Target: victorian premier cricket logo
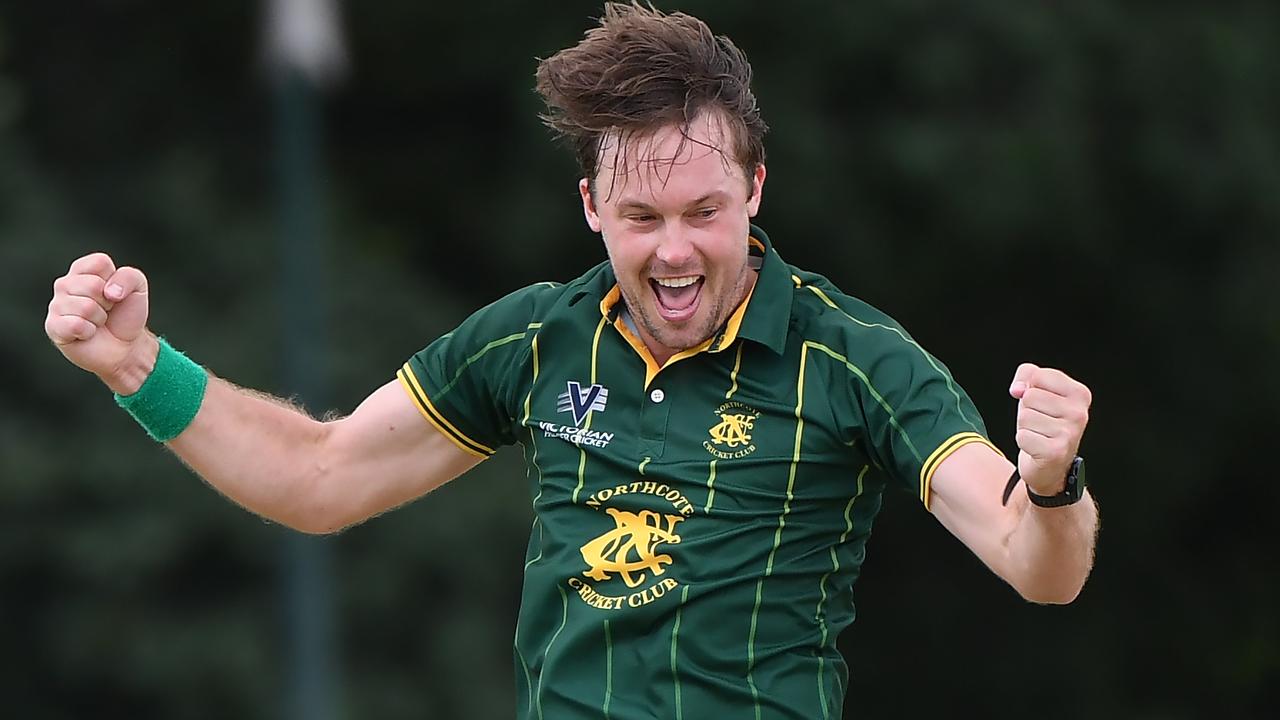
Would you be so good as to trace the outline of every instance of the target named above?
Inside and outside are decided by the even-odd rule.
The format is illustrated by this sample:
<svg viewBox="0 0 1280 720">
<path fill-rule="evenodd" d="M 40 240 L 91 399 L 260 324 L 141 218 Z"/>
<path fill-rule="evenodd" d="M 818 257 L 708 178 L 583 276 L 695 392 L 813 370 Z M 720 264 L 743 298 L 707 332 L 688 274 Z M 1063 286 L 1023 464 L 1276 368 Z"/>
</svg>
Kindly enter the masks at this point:
<svg viewBox="0 0 1280 720">
<path fill-rule="evenodd" d="M 564 440 L 575 445 L 602 448 L 607 447 L 614 437 L 614 433 L 584 428 L 583 424 L 590 412 L 603 412 L 607 406 L 609 389 L 599 384 L 592 384 L 585 388 L 578 381 L 567 381 L 566 392 L 560 394 L 557 399 L 557 413 L 570 413 L 574 422 L 571 426 L 541 420 L 538 424 L 545 437 Z"/>
<path fill-rule="evenodd" d="M 722 460 L 741 458 L 754 452 L 757 446 L 752 442 L 755 421 L 760 416 L 757 410 L 738 402 L 726 402 L 717 408 L 715 413 L 719 421 L 708 429 L 709 439 L 703 442 L 703 447 L 712 455 Z"/>
<path fill-rule="evenodd" d="M 592 384 L 584 390 L 580 383 L 575 381 L 567 381 L 566 386 L 566 391 L 558 396 L 557 411 L 562 413 L 567 412 L 571 413 L 575 426 L 581 426 L 588 413 L 592 411 L 602 412 L 606 409 L 608 397 L 608 389 L 602 385 Z"/>
<path fill-rule="evenodd" d="M 603 511 L 615 526 L 580 547 L 580 553 L 587 567 L 580 575 L 569 578 L 568 584 L 589 606 L 606 610 L 641 607 L 661 598 L 681 584 L 665 572 L 676 560 L 664 550 L 681 542 L 677 526 L 694 513 L 694 507 L 682 493 L 666 485 L 652 481 L 638 481 L 596 491 L 586 502 L 587 506 Z M 670 504 L 672 512 L 650 510 L 630 511 L 604 505 L 612 499 L 630 494 L 647 495 Z"/>
</svg>

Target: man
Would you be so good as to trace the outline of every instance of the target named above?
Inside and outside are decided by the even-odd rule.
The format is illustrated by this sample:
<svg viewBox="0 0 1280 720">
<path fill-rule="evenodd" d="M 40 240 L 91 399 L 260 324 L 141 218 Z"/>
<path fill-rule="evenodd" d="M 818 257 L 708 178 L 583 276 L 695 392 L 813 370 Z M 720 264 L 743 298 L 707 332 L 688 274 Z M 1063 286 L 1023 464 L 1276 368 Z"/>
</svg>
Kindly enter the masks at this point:
<svg viewBox="0 0 1280 720">
<path fill-rule="evenodd" d="M 210 376 L 146 330 L 149 293 L 144 275 L 99 253 L 78 259 L 56 283 L 45 330 L 69 361 L 98 375 L 142 425 L 224 494 L 256 513 L 307 533 L 333 532 L 420 496 L 490 456 L 497 446 L 520 442 L 529 465 L 534 511 L 515 654 L 521 718 L 839 717 L 848 673 L 834 640 L 853 619 L 851 592 L 884 488 L 905 487 L 997 574 L 1033 602 L 1070 602 L 1090 570 L 1097 517 L 1076 457 L 1090 402 L 1089 390 L 1060 371 L 1022 364 L 1009 391 L 1018 400 L 1017 469 L 989 443 L 979 413 L 945 368 L 887 316 L 836 289 L 823 277 L 785 265 L 765 233 L 753 225 L 766 180 L 760 119 L 743 53 L 693 17 L 612 3 L 584 41 L 540 63 L 536 82 L 549 108 L 544 120 L 572 144 L 584 173 L 579 188 L 587 224 L 602 236 L 609 260 L 568 284 L 535 284 L 482 309 L 412 358 L 347 418 L 321 423 L 282 403 Z"/>
</svg>

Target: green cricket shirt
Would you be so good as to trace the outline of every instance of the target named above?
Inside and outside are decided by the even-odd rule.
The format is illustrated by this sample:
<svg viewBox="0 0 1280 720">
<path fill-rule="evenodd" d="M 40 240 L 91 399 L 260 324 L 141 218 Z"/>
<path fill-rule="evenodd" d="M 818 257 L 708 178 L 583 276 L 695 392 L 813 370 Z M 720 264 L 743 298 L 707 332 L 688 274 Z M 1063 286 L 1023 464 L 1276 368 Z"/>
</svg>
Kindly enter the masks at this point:
<svg viewBox="0 0 1280 720">
<path fill-rule="evenodd" d="M 397 376 L 426 418 L 465 451 L 487 458 L 499 445 L 522 444 L 534 510 L 515 645 L 518 716 L 531 719 L 838 718 L 847 685 L 847 667 L 836 647 L 837 634 L 854 620 L 853 588 L 884 488 L 897 485 L 928 501 L 931 474 L 948 455 L 968 443 L 988 443 L 979 413 L 945 367 L 886 315 L 836 289 L 826 278 L 785 265 L 763 232 L 752 226 L 750 242 L 759 278 L 751 294 L 712 339 L 658 366 L 633 331 L 607 262 L 566 284 L 543 283 L 522 289 L 482 309 L 408 360 Z"/>
</svg>

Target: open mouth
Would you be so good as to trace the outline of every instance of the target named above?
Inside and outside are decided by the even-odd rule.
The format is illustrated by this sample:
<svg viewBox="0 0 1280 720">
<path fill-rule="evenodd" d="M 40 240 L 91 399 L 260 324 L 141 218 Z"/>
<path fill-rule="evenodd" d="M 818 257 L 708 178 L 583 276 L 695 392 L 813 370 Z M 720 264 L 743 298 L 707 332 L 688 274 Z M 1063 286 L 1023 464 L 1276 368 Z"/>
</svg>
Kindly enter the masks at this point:
<svg viewBox="0 0 1280 720">
<path fill-rule="evenodd" d="M 692 317 L 697 308 L 701 290 L 706 277 L 699 275 L 665 278 L 650 278 L 649 282 L 655 296 L 657 308 L 661 316 L 669 322 L 683 322 Z"/>
</svg>

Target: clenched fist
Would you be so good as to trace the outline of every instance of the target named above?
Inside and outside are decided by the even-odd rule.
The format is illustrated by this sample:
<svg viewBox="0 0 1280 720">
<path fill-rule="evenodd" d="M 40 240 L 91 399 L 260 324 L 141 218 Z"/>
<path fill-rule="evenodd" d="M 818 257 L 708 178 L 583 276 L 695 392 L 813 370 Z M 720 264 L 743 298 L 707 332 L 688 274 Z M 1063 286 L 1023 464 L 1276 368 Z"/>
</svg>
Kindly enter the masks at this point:
<svg viewBox="0 0 1280 720">
<path fill-rule="evenodd" d="M 1011 396 L 1019 401 L 1016 422 L 1016 443 L 1020 450 L 1017 461 L 1019 473 L 1029 489 L 1041 496 L 1055 496 L 1063 490 L 1067 473 L 1076 454 L 1088 421 L 1091 393 L 1087 387 L 1060 371 L 1024 363 L 1017 370 L 1009 391 Z"/>
<path fill-rule="evenodd" d="M 158 346 L 155 337 L 145 330 L 148 313 L 147 281 L 142 272 L 132 267 L 117 267 L 111 258 L 103 253 L 93 253 L 75 260 L 65 275 L 55 280 L 45 325 L 47 335 L 69 361 L 102 379 L 113 391 L 126 395 L 136 391 L 153 366 Z"/>
</svg>

